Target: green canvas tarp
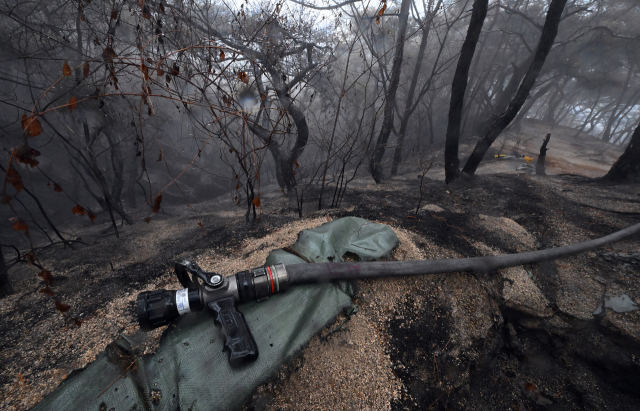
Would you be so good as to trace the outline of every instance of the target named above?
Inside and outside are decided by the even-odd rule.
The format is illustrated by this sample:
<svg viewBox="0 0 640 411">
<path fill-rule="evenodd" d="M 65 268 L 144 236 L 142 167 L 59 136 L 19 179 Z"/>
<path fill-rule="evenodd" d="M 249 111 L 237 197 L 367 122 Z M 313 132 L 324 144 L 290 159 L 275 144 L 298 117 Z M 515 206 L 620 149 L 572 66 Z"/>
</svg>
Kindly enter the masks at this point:
<svg viewBox="0 0 640 411">
<path fill-rule="evenodd" d="M 189 410 L 193 411 L 238 409 L 255 389 L 266 381 L 284 362 L 295 354 L 316 334 L 339 313 L 351 305 L 351 298 L 337 284 L 319 284 L 294 287 L 261 303 L 251 303 L 240 306 L 261 353 L 256 361 L 237 368 L 229 367 L 227 352 L 223 351 L 223 337 L 214 323 L 213 315 L 207 311 L 186 315 L 180 318 L 164 334 L 156 353 L 137 358 L 135 366 L 128 367 L 113 361 L 113 354 L 134 352 L 135 337 L 122 336 L 110 345 L 111 357 L 104 352 L 91 364 L 66 380 L 32 410 L 97 410 L 113 411 L 146 410 Z M 271 252 L 265 264 L 340 261 L 346 253 L 358 255 L 362 261 L 378 259 L 388 255 L 398 244 L 397 236 L 389 227 L 353 217 L 346 217 L 300 233 L 292 253 L 281 250 Z"/>
</svg>

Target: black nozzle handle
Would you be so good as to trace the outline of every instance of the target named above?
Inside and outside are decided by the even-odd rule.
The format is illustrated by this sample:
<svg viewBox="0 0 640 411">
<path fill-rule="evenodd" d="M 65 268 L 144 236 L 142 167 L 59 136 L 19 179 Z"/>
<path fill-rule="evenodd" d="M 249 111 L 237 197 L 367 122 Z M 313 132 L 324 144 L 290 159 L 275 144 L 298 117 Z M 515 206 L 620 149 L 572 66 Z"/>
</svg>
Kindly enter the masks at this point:
<svg viewBox="0 0 640 411">
<path fill-rule="evenodd" d="M 222 326 L 222 331 L 225 337 L 224 347 L 229 353 L 229 362 L 232 367 L 238 366 L 244 363 L 254 361 L 258 356 L 258 347 L 250 331 L 247 323 L 243 314 L 237 310 L 235 299 L 232 295 L 209 303 L 208 306 L 215 314 L 215 322 Z"/>
</svg>

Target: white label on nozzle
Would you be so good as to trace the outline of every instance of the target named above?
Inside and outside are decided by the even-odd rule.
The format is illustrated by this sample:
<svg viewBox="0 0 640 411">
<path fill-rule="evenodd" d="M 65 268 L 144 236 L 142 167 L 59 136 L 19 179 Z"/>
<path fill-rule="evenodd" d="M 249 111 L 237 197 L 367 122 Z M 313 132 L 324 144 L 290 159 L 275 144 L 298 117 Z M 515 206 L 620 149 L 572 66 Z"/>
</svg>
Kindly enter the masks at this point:
<svg viewBox="0 0 640 411">
<path fill-rule="evenodd" d="M 187 314 L 191 312 L 189 304 L 188 294 L 188 290 L 187 288 L 176 291 L 176 303 L 177 309 L 180 315 Z"/>
</svg>

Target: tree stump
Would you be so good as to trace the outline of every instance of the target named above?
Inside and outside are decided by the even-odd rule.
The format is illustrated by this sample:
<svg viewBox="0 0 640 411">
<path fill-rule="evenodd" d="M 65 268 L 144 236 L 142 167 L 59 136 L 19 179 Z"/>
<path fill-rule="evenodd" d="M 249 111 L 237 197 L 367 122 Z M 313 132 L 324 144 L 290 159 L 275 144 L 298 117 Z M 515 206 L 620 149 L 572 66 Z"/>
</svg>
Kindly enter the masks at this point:
<svg viewBox="0 0 640 411">
<path fill-rule="evenodd" d="M 545 168 L 545 161 L 547 149 L 547 145 L 550 139 L 551 133 L 547 133 L 547 134 L 540 149 L 540 153 L 536 163 L 536 175 L 546 175 Z"/>
</svg>

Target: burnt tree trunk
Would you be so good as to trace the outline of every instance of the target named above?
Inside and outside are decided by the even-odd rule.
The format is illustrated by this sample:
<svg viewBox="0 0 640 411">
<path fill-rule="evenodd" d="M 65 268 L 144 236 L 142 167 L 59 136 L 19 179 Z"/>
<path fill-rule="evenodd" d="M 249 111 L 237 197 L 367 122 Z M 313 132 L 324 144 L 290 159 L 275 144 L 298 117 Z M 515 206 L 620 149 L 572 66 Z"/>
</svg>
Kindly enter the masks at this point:
<svg viewBox="0 0 640 411">
<path fill-rule="evenodd" d="M 411 2 L 410 0 L 402 0 L 399 18 L 399 24 L 395 46 L 395 51 L 390 80 L 389 87 L 387 92 L 383 114 L 383 123 L 374 149 L 369 164 L 370 172 L 376 183 L 383 183 L 383 178 L 382 161 L 388 140 L 392 130 L 395 116 L 394 109 L 396 102 L 396 94 L 399 83 L 403 59 L 403 52 L 407 26 L 409 9 Z"/>
<path fill-rule="evenodd" d="M 488 0 L 475 0 L 473 6 L 471 18 L 466 37 L 463 44 L 452 83 L 452 87 L 448 123 L 445 146 L 445 175 L 447 184 L 459 177 L 459 167 L 458 150 L 464 98 L 467 86 L 469 69 L 487 12 L 488 6 Z"/>
<path fill-rule="evenodd" d="M 622 114 L 622 110 L 618 111 L 622 103 L 625 95 L 629 87 L 633 73 L 634 63 L 635 62 L 631 61 L 630 66 L 628 70 L 626 81 L 620 96 L 617 100 L 615 107 L 614 107 L 608 120 L 602 137 L 602 141 L 609 142 L 613 125 L 621 114 Z"/>
<path fill-rule="evenodd" d="M 512 63 L 513 72 L 508 84 L 500 94 L 498 101 L 492 115 L 487 115 L 488 120 L 481 122 L 476 131 L 477 135 L 484 135 L 491 126 L 492 122 L 492 116 L 503 112 L 508 107 L 510 98 L 516 91 L 533 59 L 534 55 L 532 54 L 519 65 Z"/>
<path fill-rule="evenodd" d="M 6 266 L 6 262 L 4 258 L 4 254 L 2 252 L 2 248 L 0 245 L 0 298 L 4 297 L 12 293 L 12 288 L 8 278 L 8 267 Z"/>
<path fill-rule="evenodd" d="M 490 128 L 484 136 L 477 144 L 465 165 L 462 172 L 468 175 L 473 175 L 487 151 L 494 141 L 516 116 L 518 112 L 525 102 L 539 74 L 556 37 L 562 13 L 566 4 L 567 0 L 552 0 L 549 6 L 546 19 L 538 45 L 536 49 L 535 56 L 519 88 L 505 112 L 495 117 Z"/>
<path fill-rule="evenodd" d="M 640 123 L 632 135 L 631 140 L 625 151 L 612 166 L 608 173 L 603 178 L 612 181 L 622 181 L 628 178 L 628 177 L 640 174 Z"/>
<path fill-rule="evenodd" d="M 398 137 L 398 142 L 394 152 L 394 156 L 391 171 L 391 176 L 395 176 L 399 165 L 402 159 L 402 155 L 407 128 L 410 117 L 417 106 L 414 102 L 414 97 L 417 85 L 417 82 L 421 72 L 421 66 L 424 59 L 426 47 L 427 45 L 432 22 L 435 14 L 442 4 L 442 0 L 440 0 L 432 12 L 433 0 L 429 1 L 429 12 L 425 17 L 425 22 L 422 28 L 422 36 L 413 73 L 410 84 L 401 121 L 400 129 Z"/>
<path fill-rule="evenodd" d="M 547 133 L 547 134 L 540 149 L 540 153 L 536 163 L 536 167 L 535 167 L 537 176 L 538 175 L 546 175 L 545 168 L 545 161 L 547 149 L 547 145 L 550 139 L 551 135 L 551 133 Z"/>
</svg>

